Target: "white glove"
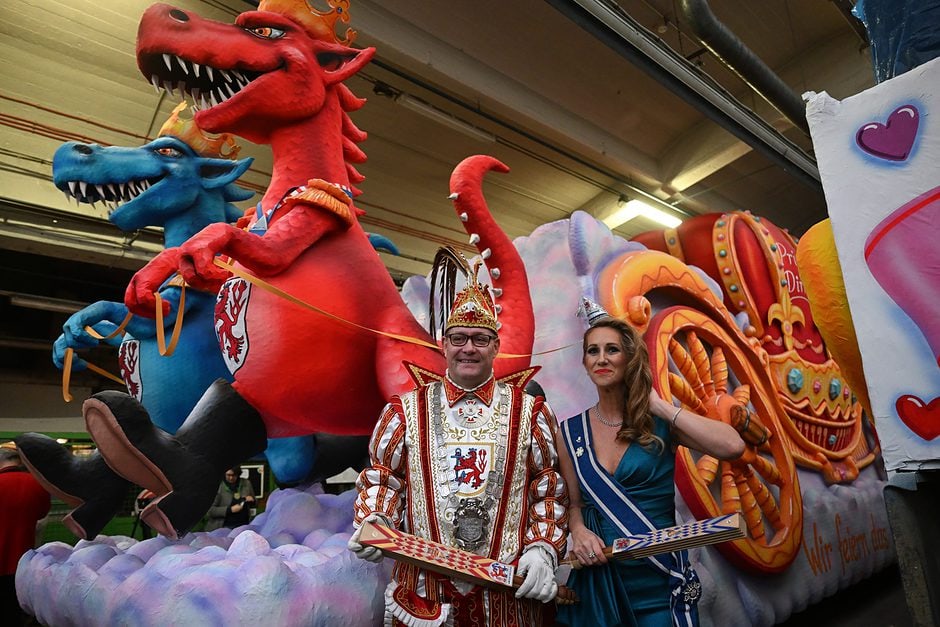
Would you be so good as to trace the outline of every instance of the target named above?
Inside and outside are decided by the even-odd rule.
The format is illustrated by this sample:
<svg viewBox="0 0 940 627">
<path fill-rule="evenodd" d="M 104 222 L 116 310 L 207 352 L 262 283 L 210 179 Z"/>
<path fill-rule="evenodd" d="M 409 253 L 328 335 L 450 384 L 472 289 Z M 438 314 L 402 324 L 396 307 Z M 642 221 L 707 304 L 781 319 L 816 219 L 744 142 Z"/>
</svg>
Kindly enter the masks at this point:
<svg viewBox="0 0 940 627">
<path fill-rule="evenodd" d="M 557 591 L 557 584 L 554 574 L 555 569 L 552 558 L 544 548 L 537 546 L 532 546 L 525 551 L 520 558 L 517 571 L 520 576 L 526 576 L 515 594 L 515 598 L 533 598 L 545 603 L 555 598 Z"/>
<path fill-rule="evenodd" d="M 358 541 L 362 530 L 362 525 L 354 531 L 347 544 L 347 548 L 355 554 L 357 558 L 377 563 L 382 561 L 383 557 L 381 550 L 373 546 L 363 545 Z M 378 523 L 386 526 L 391 526 L 390 521 L 384 516 L 380 514 L 374 513 L 369 515 L 363 520 L 363 524 L 366 522 Z"/>
</svg>

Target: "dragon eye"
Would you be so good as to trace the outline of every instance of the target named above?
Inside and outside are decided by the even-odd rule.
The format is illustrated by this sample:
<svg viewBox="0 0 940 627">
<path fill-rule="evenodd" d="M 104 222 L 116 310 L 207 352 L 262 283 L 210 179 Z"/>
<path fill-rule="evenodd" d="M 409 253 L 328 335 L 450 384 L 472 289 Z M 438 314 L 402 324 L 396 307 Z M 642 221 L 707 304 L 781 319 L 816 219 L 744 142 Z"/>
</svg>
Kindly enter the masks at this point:
<svg viewBox="0 0 940 627">
<path fill-rule="evenodd" d="M 285 35 L 285 30 L 266 26 L 256 26 L 258 27 L 246 28 L 247 32 L 257 37 L 265 39 L 279 39 Z"/>
<path fill-rule="evenodd" d="M 162 156 L 174 158 L 181 157 L 183 153 L 175 148 L 169 147 L 163 147 L 155 149 L 156 153 Z"/>
</svg>

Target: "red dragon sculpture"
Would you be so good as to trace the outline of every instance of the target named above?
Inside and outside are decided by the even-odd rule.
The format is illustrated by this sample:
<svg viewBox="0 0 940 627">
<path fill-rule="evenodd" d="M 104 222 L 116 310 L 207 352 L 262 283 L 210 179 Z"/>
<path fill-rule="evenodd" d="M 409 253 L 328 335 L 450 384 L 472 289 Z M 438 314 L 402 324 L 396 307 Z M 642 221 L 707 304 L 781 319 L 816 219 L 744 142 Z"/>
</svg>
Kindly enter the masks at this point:
<svg viewBox="0 0 940 627">
<path fill-rule="evenodd" d="M 354 49 L 333 34 L 336 20 L 348 21 L 348 1 L 331 0 L 334 11 L 320 14 L 301 0 L 264 0 L 257 11 L 242 12 L 231 25 L 208 20 L 162 3 L 149 8 L 139 23 L 138 66 L 154 84 L 184 92 L 205 105 L 195 116 L 201 127 L 211 132 L 230 132 L 273 147 L 274 175 L 248 231 L 222 224 L 211 225 L 178 248 L 164 251 L 134 276 L 124 300 L 135 314 L 154 316 L 154 292 L 177 271 L 193 287 L 220 289 L 215 324 L 236 382 L 231 386 L 220 380 L 210 388 L 173 439 L 152 427 L 144 410 L 126 395 L 106 392 L 87 400 L 84 407 L 86 422 L 106 461 L 120 474 L 159 495 L 143 514 L 144 521 L 170 537 L 192 526 L 212 502 L 223 469 L 265 448 L 264 438 L 312 433 L 369 434 L 385 399 L 414 385 L 403 361 L 437 372 L 444 370 L 442 354 L 426 346 L 367 331 L 361 327 L 427 342 L 434 342 L 412 316 L 359 223 L 352 199 L 362 178 L 353 166 L 366 158 L 356 144 L 366 138 L 347 115 L 364 104 L 342 82 L 369 62 L 375 49 Z M 533 344 L 534 320 L 524 266 L 515 248 L 490 215 L 480 188 L 487 170 L 509 171 L 494 158 L 478 156 L 463 161 L 451 176 L 451 192 L 459 216 L 487 262 L 500 309 L 502 348 L 507 355 L 529 355 Z M 223 270 L 213 263 L 222 254 L 234 260 L 234 268 L 262 278 L 278 289 L 358 327 L 303 308 Z M 497 360 L 497 376 L 527 367 L 528 356 Z"/>
</svg>

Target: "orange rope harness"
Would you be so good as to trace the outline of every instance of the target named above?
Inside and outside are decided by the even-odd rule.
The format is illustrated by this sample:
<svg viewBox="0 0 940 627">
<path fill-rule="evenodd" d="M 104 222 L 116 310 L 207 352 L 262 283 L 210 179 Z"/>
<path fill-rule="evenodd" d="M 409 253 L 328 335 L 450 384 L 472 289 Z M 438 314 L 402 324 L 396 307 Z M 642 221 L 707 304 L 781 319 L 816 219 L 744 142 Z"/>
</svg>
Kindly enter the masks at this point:
<svg viewBox="0 0 940 627">
<path fill-rule="evenodd" d="M 304 301 L 257 277 L 216 257 L 214 264 L 240 278 L 300 307 L 313 311 L 338 322 L 369 333 L 440 351 L 440 345 L 418 338 L 388 332 L 364 326 L 331 313 Z M 182 283 L 179 304 L 169 345 L 165 339 L 162 298 L 158 292 L 154 293 L 156 304 L 156 336 L 160 356 L 170 357 L 174 352 L 178 343 L 184 317 L 185 291 L 185 283 Z M 70 347 L 66 352 L 63 373 L 63 397 L 67 403 L 72 401 L 69 386 L 73 351 Z M 496 358 L 528 358 L 548 354 L 577 346 L 579 341 L 563 346 L 530 354 L 499 353 Z M 86 327 L 86 331 L 95 338 L 101 340 L 111 339 L 124 331 L 132 316 L 129 312 L 121 324 L 114 332 L 105 337 L 100 335 L 90 327 Z M 89 369 L 123 385 L 124 380 L 86 361 Z"/>
</svg>

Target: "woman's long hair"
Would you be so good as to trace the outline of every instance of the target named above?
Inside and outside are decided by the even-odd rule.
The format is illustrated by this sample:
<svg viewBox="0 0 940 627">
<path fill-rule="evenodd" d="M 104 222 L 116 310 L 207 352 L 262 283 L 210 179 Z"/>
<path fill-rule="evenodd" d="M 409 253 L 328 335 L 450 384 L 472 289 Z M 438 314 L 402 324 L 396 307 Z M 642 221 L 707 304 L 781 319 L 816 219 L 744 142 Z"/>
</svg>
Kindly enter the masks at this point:
<svg viewBox="0 0 940 627">
<path fill-rule="evenodd" d="M 639 334 L 632 326 L 621 320 L 611 317 L 605 317 L 598 320 L 585 332 L 583 340 L 583 359 L 586 354 L 589 333 L 598 328 L 610 328 L 616 331 L 620 336 L 622 348 L 627 358 L 623 381 L 624 391 L 623 423 L 616 436 L 618 440 L 626 442 L 636 442 L 645 448 L 655 445 L 661 449 L 665 447 L 664 441 L 653 433 L 654 421 L 649 409 L 649 396 L 652 385 L 652 377 L 647 348 Z"/>
</svg>

